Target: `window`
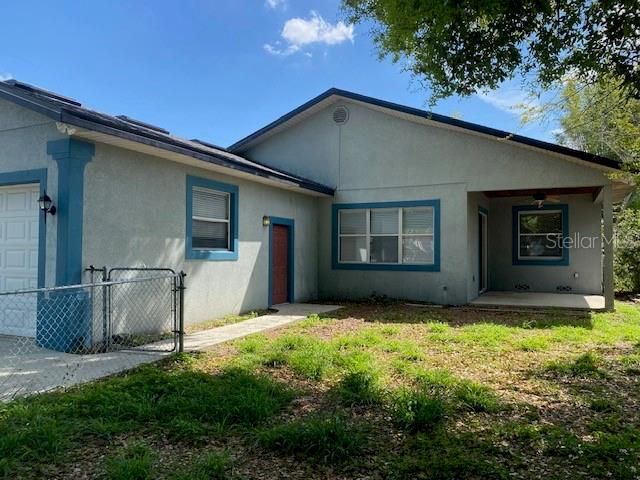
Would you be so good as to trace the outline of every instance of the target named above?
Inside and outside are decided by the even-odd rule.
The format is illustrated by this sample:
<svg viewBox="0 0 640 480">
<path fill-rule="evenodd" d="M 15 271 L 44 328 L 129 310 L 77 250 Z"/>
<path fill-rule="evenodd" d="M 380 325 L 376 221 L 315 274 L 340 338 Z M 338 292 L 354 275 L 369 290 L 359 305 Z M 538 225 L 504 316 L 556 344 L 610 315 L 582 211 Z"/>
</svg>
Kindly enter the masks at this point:
<svg viewBox="0 0 640 480">
<path fill-rule="evenodd" d="M 223 260 L 237 260 L 237 208 L 238 190 L 236 186 L 210 180 L 188 176 L 187 181 L 187 235 L 186 256 L 190 259 Z"/>
<path fill-rule="evenodd" d="M 230 197 L 230 193 L 217 191 L 199 187 L 194 187 L 192 193 L 193 198 L 192 211 L 192 249 L 217 250 L 229 250 L 230 246 L 229 237 L 229 216 L 230 210 L 229 205 Z"/>
<path fill-rule="evenodd" d="M 568 264 L 568 250 L 563 247 L 563 240 L 567 235 L 567 205 L 551 205 L 538 209 L 532 209 L 528 207 L 514 207 L 513 219 L 514 223 L 514 264 L 534 264 L 538 265 L 549 264 Z"/>
<path fill-rule="evenodd" d="M 439 201 L 418 201 L 416 202 L 394 202 L 371 204 L 334 205 L 334 243 L 334 268 L 394 270 L 439 270 L 439 246 L 438 241 Z"/>
</svg>

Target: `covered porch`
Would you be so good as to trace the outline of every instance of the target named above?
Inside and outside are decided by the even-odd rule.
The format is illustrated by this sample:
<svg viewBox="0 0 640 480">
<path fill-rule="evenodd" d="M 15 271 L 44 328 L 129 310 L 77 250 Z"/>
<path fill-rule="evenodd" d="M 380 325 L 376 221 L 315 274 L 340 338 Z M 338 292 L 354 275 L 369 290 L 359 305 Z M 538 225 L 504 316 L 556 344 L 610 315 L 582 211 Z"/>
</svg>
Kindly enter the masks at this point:
<svg viewBox="0 0 640 480">
<path fill-rule="evenodd" d="M 613 203 L 623 201 L 626 190 L 615 184 L 557 188 L 541 188 L 468 192 L 469 220 L 469 242 L 471 254 L 471 279 L 469 303 L 474 306 L 495 307 L 554 308 L 596 310 L 612 310 L 614 302 L 613 267 Z"/>
</svg>

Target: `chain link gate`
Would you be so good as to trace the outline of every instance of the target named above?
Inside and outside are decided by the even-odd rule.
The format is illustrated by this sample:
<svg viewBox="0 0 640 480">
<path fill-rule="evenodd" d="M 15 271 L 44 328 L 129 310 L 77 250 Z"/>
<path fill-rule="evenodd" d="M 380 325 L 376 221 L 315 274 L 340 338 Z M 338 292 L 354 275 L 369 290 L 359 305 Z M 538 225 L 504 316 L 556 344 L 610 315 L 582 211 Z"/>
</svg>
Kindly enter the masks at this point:
<svg viewBox="0 0 640 480">
<path fill-rule="evenodd" d="M 100 322 L 94 322 L 94 338 L 103 338 L 104 351 L 114 351 L 133 348 L 140 351 L 182 351 L 184 327 L 184 279 L 186 275 L 182 272 L 178 273 L 168 268 L 116 267 L 109 269 L 105 267 L 98 269 L 92 266 L 88 270 L 93 279 L 98 275 L 104 285 L 100 303 L 94 305 L 94 318 L 101 318 Z"/>
<path fill-rule="evenodd" d="M 185 273 L 169 269 L 125 268 L 99 268 L 90 267 L 87 271 L 89 283 L 77 285 L 5 292 L 0 292 L 0 400 L 75 384 L 124 370 L 174 351 L 183 350 Z"/>
</svg>

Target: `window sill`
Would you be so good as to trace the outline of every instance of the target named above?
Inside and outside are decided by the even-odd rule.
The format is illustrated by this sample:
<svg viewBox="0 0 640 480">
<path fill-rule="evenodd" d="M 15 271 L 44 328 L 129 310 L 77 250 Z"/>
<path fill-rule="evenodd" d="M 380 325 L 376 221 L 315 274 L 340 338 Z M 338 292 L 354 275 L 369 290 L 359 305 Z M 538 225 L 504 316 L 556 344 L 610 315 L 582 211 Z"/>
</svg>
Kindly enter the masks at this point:
<svg viewBox="0 0 640 480">
<path fill-rule="evenodd" d="M 411 265 L 405 264 L 369 264 L 347 263 L 333 263 L 333 270 L 349 270 L 372 271 L 421 271 L 440 272 L 440 264 L 421 265 L 415 264 Z"/>
<path fill-rule="evenodd" d="M 569 260 L 568 255 L 566 257 L 559 259 L 546 260 L 540 259 L 514 259 L 513 264 L 515 266 L 569 266 Z"/>
<path fill-rule="evenodd" d="M 238 261 L 238 255 L 237 251 L 212 251 L 204 250 L 200 251 L 196 250 L 186 250 L 186 260 L 196 260 L 219 261 Z"/>
</svg>

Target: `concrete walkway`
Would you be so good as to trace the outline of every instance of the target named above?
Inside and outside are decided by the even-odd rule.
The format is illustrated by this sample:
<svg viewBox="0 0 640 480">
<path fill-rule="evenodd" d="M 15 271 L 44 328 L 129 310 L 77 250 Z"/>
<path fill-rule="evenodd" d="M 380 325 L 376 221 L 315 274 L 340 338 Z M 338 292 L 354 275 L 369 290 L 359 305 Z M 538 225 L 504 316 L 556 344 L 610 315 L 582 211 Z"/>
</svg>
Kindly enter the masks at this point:
<svg viewBox="0 0 640 480">
<path fill-rule="evenodd" d="M 275 313 L 266 315 L 233 324 L 198 332 L 185 336 L 184 345 L 184 350 L 189 352 L 194 351 L 202 351 L 224 342 L 252 334 L 284 326 L 306 318 L 310 315 L 326 313 L 337 310 L 340 306 L 311 304 L 285 304 L 272 307 L 279 310 Z"/>
<path fill-rule="evenodd" d="M 39 348 L 29 339 L 17 337 L 0 337 L 0 401 L 6 401 L 16 397 L 84 383 L 125 371 L 141 365 L 157 361 L 171 354 L 165 350 L 172 347 L 172 341 L 164 341 L 141 347 L 151 351 L 132 350 L 88 355 L 69 354 Z M 221 343 L 256 333 L 284 326 L 303 319 L 313 314 L 320 314 L 336 310 L 340 306 L 309 304 L 287 304 L 273 307 L 277 312 L 237 323 L 198 332 L 185 336 L 184 343 L 185 351 L 200 351 L 210 349 Z"/>
</svg>

